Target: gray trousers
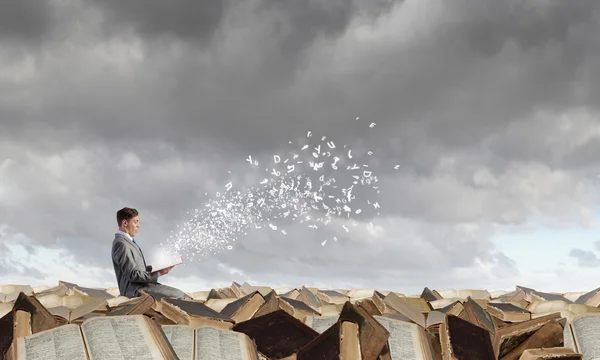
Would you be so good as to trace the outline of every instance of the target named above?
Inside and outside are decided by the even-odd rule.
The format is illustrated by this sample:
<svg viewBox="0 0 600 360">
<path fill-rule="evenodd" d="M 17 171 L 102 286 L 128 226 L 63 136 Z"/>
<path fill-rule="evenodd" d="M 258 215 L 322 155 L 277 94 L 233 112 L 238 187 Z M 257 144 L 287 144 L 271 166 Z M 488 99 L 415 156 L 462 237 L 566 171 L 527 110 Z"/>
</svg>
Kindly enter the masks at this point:
<svg viewBox="0 0 600 360">
<path fill-rule="evenodd" d="M 179 289 L 162 284 L 158 283 L 149 283 L 144 286 L 137 289 L 136 292 L 136 296 L 141 296 L 141 290 L 147 291 L 146 292 L 151 295 L 155 294 L 161 297 L 173 298 L 178 299 L 185 299 L 186 297 L 185 293 Z"/>
</svg>

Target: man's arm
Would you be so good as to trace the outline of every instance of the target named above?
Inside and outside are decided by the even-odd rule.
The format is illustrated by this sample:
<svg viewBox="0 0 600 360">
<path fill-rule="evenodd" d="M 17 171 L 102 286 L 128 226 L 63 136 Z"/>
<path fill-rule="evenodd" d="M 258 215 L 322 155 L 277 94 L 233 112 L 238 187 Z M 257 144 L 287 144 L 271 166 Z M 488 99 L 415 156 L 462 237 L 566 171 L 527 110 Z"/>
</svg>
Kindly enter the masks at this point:
<svg viewBox="0 0 600 360">
<path fill-rule="evenodd" d="M 124 243 L 117 242 L 114 247 L 112 256 L 117 266 L 121 268 L 124 274 L 131 282 L 142 283 L 156 283 L 160 274 L 157 273 L 152 273 L 137 265 L 133 259 L 133 255 Z"/>
</svg>

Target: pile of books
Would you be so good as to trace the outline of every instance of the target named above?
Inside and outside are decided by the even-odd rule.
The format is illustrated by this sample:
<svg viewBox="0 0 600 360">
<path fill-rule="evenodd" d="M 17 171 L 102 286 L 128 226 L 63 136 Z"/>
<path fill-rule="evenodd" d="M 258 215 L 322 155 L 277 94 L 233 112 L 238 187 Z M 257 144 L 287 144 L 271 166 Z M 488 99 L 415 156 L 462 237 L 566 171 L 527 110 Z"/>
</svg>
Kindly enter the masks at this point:
<svg viewBox="0 0 600 360">
<path fill-rule="evenodd" d="M 100 289 L 83 287 L 60 280 L 57 286 L 35 288 L 25 285 L 0 285 L 0 359 L 38 359 L 109 359 L 264 360 L 268 359 L 305 360 L 383 360 L 458 359 L 462 360 L 515 359 L 600 359 L 600 289 L 578 293 L 546 293 L 517 285 L 514 291 L 489 292 L 485 290 L 432 290 L 426 287 L 420 295 L 405 295 L 398 292 L 373 289 L 321 289 L 306 287 L 278 289 L 233 282 L 230 286 L 192 293 L 183 301 L 145 292 L 133 299 L 120 296 L 116 288 Z"/>
</svg>

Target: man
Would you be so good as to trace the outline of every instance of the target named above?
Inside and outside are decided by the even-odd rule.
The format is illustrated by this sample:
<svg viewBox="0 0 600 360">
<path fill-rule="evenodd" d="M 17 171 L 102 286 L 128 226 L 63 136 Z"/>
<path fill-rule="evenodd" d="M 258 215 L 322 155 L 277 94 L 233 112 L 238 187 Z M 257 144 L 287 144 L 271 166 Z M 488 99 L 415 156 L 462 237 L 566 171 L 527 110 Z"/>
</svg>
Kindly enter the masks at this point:
<svg viewBox="0 0 600 360">
<path fill-rule="evenodd" d="M 134 238 L 139 228 L 139 212 L 135 209 L 125 207 L 117 212 L 117 220 L 119 228 L 116 234 L 112 246 L 112 260 L 120 292 L 120 295 L 132 298 L 141 295 L 141 290 L 156 295 L 179 299 L 187 298 L 181 290 L 158 283 L 158 277 L 168 274 L 172 267 L 167 268 L 156 272 L 152 272 L 152 267 L 146 264 L 142 251 Z"/>
</svg>

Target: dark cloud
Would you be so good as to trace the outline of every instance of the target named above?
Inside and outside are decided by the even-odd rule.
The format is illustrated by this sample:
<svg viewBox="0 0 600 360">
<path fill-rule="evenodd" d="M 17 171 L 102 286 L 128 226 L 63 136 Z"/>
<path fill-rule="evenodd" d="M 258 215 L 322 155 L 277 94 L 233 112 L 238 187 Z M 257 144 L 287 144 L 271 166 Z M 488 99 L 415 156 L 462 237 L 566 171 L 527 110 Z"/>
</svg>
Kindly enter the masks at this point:
<svg viewBox="0 0 600 360">
<path fill-rule="evenodd" d="M 344 31 L 353 17 L 357 8 L 355 1 L 341 0 L 336 0 L 329 2 L 323 2 L 315 0 L 311 0 L 303 2 L 297 2 L 289 0 L 280 1 L 266 0 L 258 6 L 260 10 L 268 12 L 272 9 L 283 16 L 275 22 L 276 27 L 274 28 L 276 34 L 283 34 L 282 52 L 293 54 L 299 49 L 303 49 L 307 43 L 311 42 L 320 35 L 331 36 L 339 36 Z"/>
<path fill-rule="evenodd" d="M 271 19 L 269 35 L 265 41 L 273 45 L 265 47 L 266 51 L 259 69 L 261 77 L 269 79 L 272 85 L 286 84 L 296 76 L 296 70 L 305 68 L 308 64 L 305 59 L 307 50 L 317 41 L 323 41 L 327 44 L 334 45 L 337 38 L 344 34 L 352 21 L 365 16 L 377 18 L 382 14 L 390 10 L 396 2 L 392 1 L 388 3 L 376 2 L 365 8 L 360 1 L 352 0 L 336 0 L 328 1 L 312 0 L 299 2 L 291 0 L 278 1 L 274 0 L 263 0 L 257 6 L 259 18 Z"/>
<path fill-rule="evenodd" d="M 525 1 L 507 2 L 481 1 L 468 0 L 459 2 L 463 5 L 452 9 L 455 14 L 459 14 L 463 24 L 464 38 L 472 49 L 479 51 L 487 56 L 497 55 L 510 41 L 516 42 L 522 49 L 543 48 L 548 44 L 567 43 L 570 39 L 571 31 L 580 27 L 585 28 L 597 16 L 598 4 L 591 2 L 583 2 L 576 4 L 557 2 L 533 3 Z"/>
<path fill-rule="evenodd" d="M 554 31 L 551 22 L 560 12 L 557 5 L 543 4 L 528 10 L 514 9 L 491 1 L 453 5 L 438 21 L 432 9 L 415 24 L 397 22 L 403 41 L 391 39 L 370 45 L 360 42 L 353 48 L 335 39 L 343 38 L 351 21 L 367 12 L 365 5 L 350 1 L 312 2 L 262 2 L 249 5 L 229 4 L 227 14 L 234 14 L 223 27 L 218 41 L 210 49 L 198 50 L 191 41 L 178 46 L 142 41 L 139 50 L 143 60 L 127 70 L 129 75 L 125 76 L 112 66 L 110 71 L 93 71 L 99 67 L 88 64 L 80 69 L 77 61 L 54 69 L 39 86 L 45 95 L 44 111 L 19 109 L 38 98 L 8 102 L 1 108 L 17 120 L 13 126 L 35 122 L 54 131 L 58 128 L 77 128 L 80 138 L 88 140 L 151 138 L 157 134 L 183 151 L 195 150 L 198 142 L 227 142 L 231 151 L 268 151 L 289 138 L 302 134 L 307 128 L 341 137 L 363 137 L 365 132 L 347 124 L 359 114 L 379 123 L 379 137 L 388 138 L 393 134 L 404 148 L 421 147 L 425 157 L 405 155 L 414 166 L 427 167 L 420 162 L 448 148 L 480 146 L 489 135 L 502 130 L 511 122 L 532 116 L 532 112 L 542 107 L 554 110 L 583 105 L 595 107 L 591 94 L 597 92 L 593 79 L 599 70 L 595 60 L 599 41 L 593 37 L 595 9 L 569 4 L 572 8 Z M 108 20 L 132 26 L 151 25 L 155 34 L 171 31 L 175 36 L 184 39 L 212 22 L 178 20 L 174 13 L 192 14 L 220 7 L 212 3 L 188 5 L 170 3 L 165 11 L 154 1 L 138 10 L 139 2 L 130 3 L 102 2 L 98 6 L 108 9 Z M 519 21 L 527 47 L 514 47 L 512 43 L 518 34 L 507 19 L 514 14 L 531 19 Z M 376 16 L 387 10 L 410 17 L 413 3 L 377 7 L 370 16 Z M 497 43 L 500 50 L 484 57 L 476 46 L 480 43 Z M 521 148 L 508 152 L 499 155 L 517 156 Z M 116 41 L 130 38 L 115 36 L 102 41 Z M 578 60 L 565 62 L 565 56 L 576 56 Z M 178 26 L 190 32 L 178 35 Z M 481 41 L 469 40 L 469 36 L 481 36 Z M 67 84 L 63 80 L 67 74 L 71 80 Z M 243 32 L 236 24 L 248 27 Z"/>
<path fill-rule="evenodd" d="M 168 40 L 177 39 L 191 42 L 200 46 L 205 45 L 211 41 L 214 34 L 220 25 L 230 4 L 229 0 L 213 0 L 203 1 L 181 0 L 166 2 L 158 0 L 152 0 L 148 1 L 136 0 L 125 2 L 114 0 L 89 0 L 106 12 L 106 28 L 111 35 L 119 34 L 119 30 L 132 28 L 136 33 L 145 38 L 164 38 Z"/>
<path fill-rule="evenodd" d="M 581 5 L 519 2 L 515 3 L 487 1 L 464 1 L 447 6 L 442 22 L 429 24 L 428 32 L 418 44 L 411 44 L 410 48 L 391 45 L 386 55 L 378 57 L 369 75 L 376 76 L 379 72 L 388 74 L 372 84 L 367 80 L 361 83 L 362 95 L 368 99 L 368 92 L 381 94 L 368 105 L 369 113 L 378 113 L 382 117 L 399 121 L 406 118 L 421 118 L 429 124 L 427 134 L 436 143 L 462 148 L 475 146 L 488 135 L 502 130 L 513 121 L 534 116 L 539 109 L 558 110 L 571 107 L 586 106 L 596 109 L 596 102 L 588 95 L 599 92 L 589 81 L 589 75 L 596 76 L 597 68 L 591 61 L 598 53 L 598 41 L 592 36 L 597 30 L 598 5 L 590 2 Z"/>
<path fill-rule="evenodd" d="M 61 3 L 61 11 L 47 11 L 51 5 L 1 3 L 0 12 L 0 217 L 12 235 L 20 233 L 44 246 L 68 249 L 73 256 L 97 267 L 110 269 L 110 248 L 115 228 L 114 212 L 125 205 L 140 209 L 142 224 L 139 238 L 150 253 L 180 224 L 230 180 L 240 190 L 257 185 L 270 171 L 273 155 L 290 156 L 306 145 L 315 148 L 323 135 L 337 144 L 343 165 L 366 164 L 379 176 L 381 215 L 366 211 L 353 217 L 362 224 L 346 235 L 340 225 L 316 231 L 298 225 L 285 237 L 264 228 L 237 238 L 234 250 L 212 255 L 178 270 L 180 275 L 210 274 L 227 283 L 233 268 L 251 278 L 277 281 L 283 275 L 305 282 L 317 278 L 334 283 L 353 277 L 357 283 L 394 284 L 400 276 L 413 286 L 426 281 L 440 286 L 451 281 L 476 282 L 464 269 L 487 269 L 483 280 L 509 281 L 522 275 L 508 254 L 496 249 L 493 239 L 507 227 L 520 226 L 539 216 L 579 224 L 580 209 L 593 208 L 599 194 L 596 189 L 597 103 L 599 72 L 598 7 L 595 3 L 466 1 L 312 1 L 190 2 L 88 0 Z M 597 263 L 596 254 L 575 248 L 571 253 L 583 267 Z M 369 232 L 367 222 L 384 222 L 385 232 Z M 44 51 L 15 48 L 34 40 Z M 326 170 L 340 181 L 349 179 L 347 172 Z M 257 168 L 244 161 L 250 154 L 261 163 Z M 367 200 L 372 194 L 357 193 L 357 200 Z M 313 154 L 304 151 L 302 159 L 309 161 Z M 355 157 L 351 161 L 346 154 L 351 147 Z"/>
<path fill-rule="evenodd" d="M 43 40 L 53 28 L 54 24 L 54 8 L 51 1 L 45 0 L 19 1 L 20 0 L 5 0 L 0 3 L 0 41 L 6 41 L 12 43 L 18 43 L 39 42 Z"/>
</svg>

